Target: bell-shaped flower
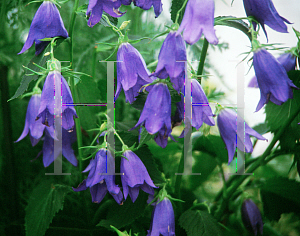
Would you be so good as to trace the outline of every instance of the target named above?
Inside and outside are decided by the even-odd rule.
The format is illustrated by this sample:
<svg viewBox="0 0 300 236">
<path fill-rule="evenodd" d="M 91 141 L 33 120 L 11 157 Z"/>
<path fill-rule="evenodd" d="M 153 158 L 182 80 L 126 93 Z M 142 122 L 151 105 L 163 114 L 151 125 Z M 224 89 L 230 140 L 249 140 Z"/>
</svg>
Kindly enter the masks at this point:
<svg viewBox="0 0 300 236">
<path fill-rule="evenodd" d="M 293 54 L 289 53 L 285 53 L 281 55 L 280 55 L 277 59 L 279 63 L 283 66 L 286 71 L 287 72 L 288 72 L 295 69 L 296 65 L 296 58 Z M 256 76 L 254 76 L 251 80 L 248 85 L 248 87 L 251 87 L 258 88 L 258 85 Z"/>
<path fill-rule="evenodd" d="M 104 11 L 113 17 L 120 17 L 126 13 L 119 12 L 119 8 L 121 5 L 121 0 L 89 0 L 89 2 L 86 14 L 89 17 L 88 24 L 89 27 L 92 27 L 96 24 L 101 20 L 103 11 Z"/>
<path fill-rule="evenodd" d="M 267 33 L 265 29 L 265 24 L 267 25 L 274 30 L 280 32 L 284 33 L 288 33 L 286 24 L 284 22 L 291 24 L 288 20 L 280 16 L 276 10 L 273 4 L 272 0 L 243 0 L 245 11 L 247 16 L 253 16 L 261 25 L 267 37 Z M 256 22 L 253 22 L 254 29 L 256 29 Z"/>
<path fill-rule="evenodd" d="M 53 127 L 51 127 L 46 129 L 43 146 L 43 162 L 45 167 L 48 167 L 61 153 L 72 165 L 77 166 L 78 162 L 74 154 L 74 152 L 72 148 L 72 142 L 73 144 L 76 140 L 76 132 L 75 130 L 69 131 L 62 129 L 62 140 L 56 140 L 51 137 L 48 130 L 53 130 Z M 60 148 L 54 148 L 55 146 L 55 142 L 61 142 L 61 145 L 57 145 L 57 146 L 61 146 L 61 150 Z"/>
<path fill-rule="evenodd" d="M 138 50 L 134 48 L 131 44 L 127 43 L 122 43 L 118 49 L 117 58 L 117 84 L 116 99 L 117 99 L 123 87 L 126 99 L 130 104 L 134 101 L 136 96 L 138 95 L 141 88 L 144 85 L 152 82 L 154 80 L 149 76 L 150 74 L 147 68 L 144 60 Z"/>
<path fill-rule="evenodd" d="M 241 215 L 243 223 L 245 227 L 251 234 L 256 236 L 259 232 L 260 235 L 263 235 L 263 223 L 260 211 L 256 205 L 251 199 L 246 199 L 248 200 L 244 200 L 244 201 L 241 208 Z"/>
<path fill-rule="evenodd" d="M 40 39 L 56 37 L 61 36 L 59 37 L 68 38 L 68 33 L 64 26 L 62 19 L 58 10 L 56 6 L 53 2 L 49 1 L 44 1 L 38 9 L 32 21 L 27 39 L 22 49 L 18 54 L 22 53 L 29 49 L 33 44 L 35 42 L 36 55 L 40 54 L 50 42 L 40 41 Z"/>
<path fill-rule="evenodd" d="M 176 32 L 170 32 L 163 43 L 158 57 L 158 62 L 155 73 L 151 74 L 161 79 L 165 79 L 169 76 L 175 90 L 179 93 L 181 88 L 183 87 L 185 75 L 185 64 L 187 59 L 186 52 L 186 47 L 181 35 Z"/>
<path fill-rule="evenodd" d="M 158 145 L 163 148 L 165 148 L 167 146 L 168 142 L 168 137 L 169 137 L 175 142 L 177 142 L 174 138 L 170 133 L 168 135 L 168 130 L 165 125 L 165 127 L 162 127 L 155 136 L 154 139 L 154 140 L 157 144 Z"/>
<path fill-rule="evenodd" d="M 215 45 L 218 44 L 218 39 L 215 34 L 214 25 L 214 0 L 189 0 L 186 6 L 186 9 L 180 26 L 177 33 L 181 33 L 183 30 L 183 38 L 188 44 L 192 45 L 198 41 L 201 37 L 202 33 L 203 33 L 208 42 Z"/>
<path fill-rule="evenodd" d="M 254 52 L 253 60 L 253 64 L 257 80 L 261 95 L 261 97 L 256 109 L 258 112 L 269 100 L 275 104 L 280 105 L 287 101 L 288 99 L 293 97 L 292 87 L 298 89 L 289 78 L 285 69 L 271 54 L 264 49 L 260 49 Z"/>
<path fill-rule="evenodd" d="M 157 188 L 156 187 L 151 179 L 145 166 L 138 156 L 130 150 L 128 150 L 123 153 L 124 158 L 121 159 L 120 172 L 124 174 L 121 176 L 124 198 L 126 199 L 129 194 L 133 203 L 137 198 L 139 193 L 139 189 L 141 189 L 145 192 L 152 195 L 155 193 L 153 188 Z"/>
<path fill-rule="evenodd" d="M 167 128 L 165 133 L 168 137 L 172 130 L 171 127 L 171 97 L 167 85 L 160 83 L 156 83 L 153 87 L 149 93 L 146 100 L 144 107 L 138 122 L 134 128 L 135 128 L 141 124 L 144 124 L 145 128 L 150 134 L 154 134 L 158 132 L 161 128 Z"/>
<path fill-rule="evenodd" d="M 162 10 L 162 5 L 161 0 L 133 0 L 134 4 L 138 7 L 139 7 L 144 10 L 149 10 L 153 5 L 155 16 L 156 17 L 158 17 L 161 13 L 163 9 Z"/>
<path fill-rule="evenodd" d="M 253 149 L 252 142 L 251 143 L 250 135 L 255 137 L 261 140 L 267 140 L 264 137 L 248 126 L 248 125 L 241 117 L 237 115 L 237 113 L 230 109 L 222 109 L 219 114 L 217 118 L 217 124 L 219 129 L 220 135 L 224 142 L 227 148 L 228 154 L 228 164 L 232 162 L 235 152 L 237 146 L 242 152 L 252 153 Z M 245 126 L 243 131 L 237 130 L 239 126 Z"/>
<path fill-rule="evenodd" d="M 42 136 L 45 128 L 47 128 L 49 133 L 52 137 L 53 138 L 55 138 L 54 130 L 47 127 L 43 124 L 41 120 L 36 121 L 36 117 L 38 114 L 41 98 L 41 94 L 34 94 L 31 98 L 28 104 L 26 115 L 25 122 L 24 130 L 19 138 L 16 142 L 18 142 L 27 136 L 28 132 L 29 134 L 32 146 L 34 146 L 38 143 Z"/>
<path fill-rule="evenodd" d="M 68 84 L 61 74 L 57 71 L 50 71 L 45 81 L 41 97 L 41 101 L 39 111 L 37 116 L 37 120 L 38 119 L 42 118 L 42 123 L 49 127 L 53 126 L 54 124 L 55 96 L 54 98 L 55 91 L 55 87 L 59 82 L 61 85 L 62 104 L 68 104 L 62 106 L 62 127 L 67 130 L 73 129 L 74 125 L 74 121 L 73 116 L 77 117 L 76 111 L 73 105 L 73 100 L 72 95 Z"/>
<path fill-rule="evenodd" d="M 161 201 L 155 204 L 155 206 L 152 213 L 152 221 L 150 227 L 150 228 L 147 232 L 147 236 L 161 236 L 159 235 L 168 236 L 175 236 L 175 223 L 174 212 L 171 201 L 166 197 Z"/>
</svg>

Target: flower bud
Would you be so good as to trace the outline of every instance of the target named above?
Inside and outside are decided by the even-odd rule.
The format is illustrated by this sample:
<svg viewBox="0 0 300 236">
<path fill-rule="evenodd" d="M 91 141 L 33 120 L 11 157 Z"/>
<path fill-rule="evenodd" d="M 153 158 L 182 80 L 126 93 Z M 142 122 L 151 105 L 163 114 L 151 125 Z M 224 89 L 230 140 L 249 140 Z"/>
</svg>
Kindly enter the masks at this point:
<svg viewBox="0 0 300 236">
<path fill-rule="evenodd" d="M 260 211 L 254 202 L 250 199 L 246 199 L 242 204 L 241 213 L 242 220 L 245 227 L 249 232 L 256 236 L 258 232 L 261 235 L 263 235 L 263 223 Z"/>
</svg>

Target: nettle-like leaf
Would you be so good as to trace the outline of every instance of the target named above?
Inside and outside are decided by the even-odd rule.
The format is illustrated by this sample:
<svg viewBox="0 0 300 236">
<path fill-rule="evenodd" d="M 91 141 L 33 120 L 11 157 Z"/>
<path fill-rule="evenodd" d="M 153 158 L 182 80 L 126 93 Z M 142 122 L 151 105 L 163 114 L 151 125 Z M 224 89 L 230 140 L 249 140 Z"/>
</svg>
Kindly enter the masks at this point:
<svg viewBox="0 0 300 236">
<path fill-rule="evenodd" d="M 33 191 L 31 195 L 27 206 L 25 210 L 25 227 L 27 236 L 40 236 L 44 235 L 56 213 L 60 210 L 62 210 L 63 206 L 64 198 L 67 192 L 72 191 L 70 187 L 58 184 L 54 184 L 52 180 L 47 179 L 41 182 Z"/>
<path fill-rule="evenodd" d="M 264 215 L 270 220 L 279 220 L 282 213 L 288 213 L 293 212 L 300 215 L 300 183 L 294 180 L 289 179 L 284 177 L 275 177 L 267 180 L 261 188 L 261 194 L 263 205 Z"/>
<path fill-rule="evenodd" d="M 186 230 L 188 236 L 219 236 L 223 235 L 216 220 L 209 213 L 205 211 L 195 210 L 188 210 L 182 214 L 179 219 L 179 222 L 180 226 Z"/>
<path fill-rule="evenodd" d="M 171 18 L 173 22 L 175 22 L 177 13 L 178 11 L 182 6 L 185 1 L 183 0 L 172 0 L 171 11 Z M 185 11 L 185 9 L 183 9 L 180 14 L 178 21 L 179 24 L 182 21 L 183 15 Z"/>
</svg>

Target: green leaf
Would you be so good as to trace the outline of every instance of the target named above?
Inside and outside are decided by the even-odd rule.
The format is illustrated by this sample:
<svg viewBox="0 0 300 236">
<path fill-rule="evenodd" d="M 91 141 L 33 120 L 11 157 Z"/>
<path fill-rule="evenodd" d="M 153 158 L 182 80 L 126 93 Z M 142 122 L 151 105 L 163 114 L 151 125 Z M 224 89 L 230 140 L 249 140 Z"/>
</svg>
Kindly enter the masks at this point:
<svg viewBox="0 0 300 236">
<path fill-rule="evenodd" d="M 294 180 L 289 179 L 284 177 L 275 177 L 267 180 L 261 188 L 261 193 L 263 205 L 264 213 L 267 218 L 271 220 L 279 220 L 282 213 L 287 213 L 294 212 L 300 216 L 300 183 Z"/>
<path fill-rule="evenodd" d="M 113 17 L 108 14 L 104 12 L 102 13 L 107 16 L 110 22 L 111 23 L 115 26 L 117 26 L 118 22 L 118 18 Z M 99 23 L 106 27 L 111 27 L 108 23 L 106 19 L 102 16 L 102 17 Z"/>
<path fill-rule="evenodd" d="M 254 130 L 260 134 L 264 134 L 270 131 L 270 129 L 266 123 L 262 123 L 260 124 L 259 124 L 253 127 Z"/>
<path fill-rule="evenodd" d="M 27 206 L 25 210 L 25 222 L 26 236 L 40 236 L 44 235 L 56 213 L 63 208 L 63 204 L 65 195 L 70 189 L 69 187 L 57 184 L 53 184 L 52 180 L 47 179 L 40 183 L 33 191 L 31 195 Z"/>
<path fill-rule="evenodd" d="M 131 106 L 138 110 L 142 110 L 146 101 L 148 95 L 147 91 L 146 93 L 141 93 L 137 96 L 135 101 L 131 104 Z"/>
<path fill-rule="evenodd" d="M 217 236 L 222 235 L 222 233 L 216 220 L 209 213 L 205 211 L 195 210 L 189 210 L 185 212 L 180 216 L 179 221 L 180 226 L 186 230 L 188 236 Z"/>
<path fill-rule="evenodd" d="M 185 0 L 172 0 L 171 11 L 171 18 L 174 23 L 175 23 L 176 17 L 178 11 L 182 6 Z M 180 14 L 178 21 L 179 25 L 181 23 L 185 9 L 183 9 Z"/>
<path fill-rule="evenodd" d="M 140 134 L 140 139 L 138 148 L 140 147 L 148 141 L 152 139 L 154 136 L 154 135 L 149 134 L 145 128 L 146 127 L 142 126 L 142 130 Z"/>
</svg>

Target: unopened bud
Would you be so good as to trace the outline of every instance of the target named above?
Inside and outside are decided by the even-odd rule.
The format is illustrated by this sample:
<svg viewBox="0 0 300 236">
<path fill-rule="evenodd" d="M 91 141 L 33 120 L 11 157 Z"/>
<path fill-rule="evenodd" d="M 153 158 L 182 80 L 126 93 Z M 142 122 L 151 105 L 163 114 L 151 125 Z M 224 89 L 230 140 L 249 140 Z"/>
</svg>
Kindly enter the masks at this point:
<svg viewBox="0 0 300 236">
<path fill-rule="evenodd" d="M 119 29 L 121 30 L 125 29 L 130 22 L 130 20 L 126 21 L 124 21 L 121 25 Z"/>
<path fill-rule="evenodd" d="M 256 236 L 259 232 L 260 235 L 263 235 L 263 223 L 260 211 L 254 202 L 250 199 L 246 199 L 242 204 L 241 213 L 242 220 L 245 227 L 249 232 Z"/>
</svg>

